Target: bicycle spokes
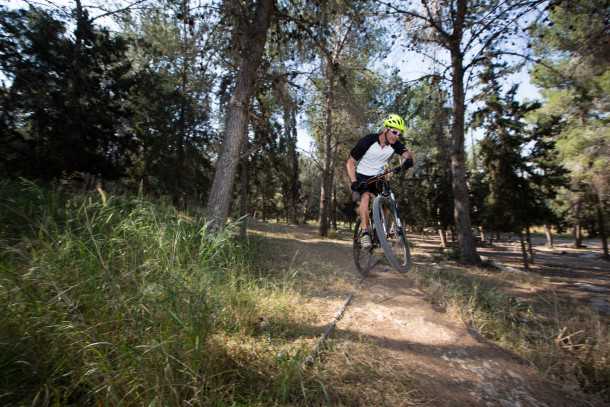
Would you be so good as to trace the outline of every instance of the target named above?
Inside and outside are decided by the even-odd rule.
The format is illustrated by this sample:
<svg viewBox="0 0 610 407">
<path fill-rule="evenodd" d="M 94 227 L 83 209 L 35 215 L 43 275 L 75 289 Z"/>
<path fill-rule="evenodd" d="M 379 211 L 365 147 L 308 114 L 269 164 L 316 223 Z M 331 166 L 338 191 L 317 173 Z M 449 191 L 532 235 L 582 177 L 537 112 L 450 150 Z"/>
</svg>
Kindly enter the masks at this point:
<svg viewBox="0 0 610 407">
<path fill-rule="evenodd" d="M 411 262 L 410 253 L 405 234 L 401 226 L 400 220 L 397 216 L 397 212 L 394 200 L 388 197 L 379 196 L 375 198 L 373 205 L 373 220 L 377 227 L 377 236 L 386 257 L 392 266 L 399 271 L 408 271 Z"/>
<path fill-rule="evenodd" d="M 374 265 L 373 252 L 373 248 L 376 242 L 375 241 L 374 236 L 370 236 L 373 244 L 369 249 L 363 248 L 361 244 L 361 237 L 365 230 L 361 223 L 360 219 L 358 219 L 355 226 L 353 242 L 353 256 L 355 265 L 357 270 L 361 276 L 366 277 L 369 271 Z"/>
</svg>

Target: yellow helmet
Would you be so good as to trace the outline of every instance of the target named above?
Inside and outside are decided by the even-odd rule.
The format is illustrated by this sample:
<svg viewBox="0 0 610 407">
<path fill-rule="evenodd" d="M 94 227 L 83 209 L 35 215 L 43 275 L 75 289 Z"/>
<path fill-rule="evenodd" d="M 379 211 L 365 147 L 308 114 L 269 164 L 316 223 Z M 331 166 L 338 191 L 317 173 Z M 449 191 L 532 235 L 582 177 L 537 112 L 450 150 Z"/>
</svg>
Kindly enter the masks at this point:
<svg viewBox="0 0 610 407">
<path fill-rule="evenodd" d="M 401 116 L 400 116 L 396 114 L 390 114 L 383 122 L 383 126 L 387 128 L 392 128 L 398 130 L 403 134 L 404 134 L 405 130 L 405 125 L 404 121 Z"/>
</svg>

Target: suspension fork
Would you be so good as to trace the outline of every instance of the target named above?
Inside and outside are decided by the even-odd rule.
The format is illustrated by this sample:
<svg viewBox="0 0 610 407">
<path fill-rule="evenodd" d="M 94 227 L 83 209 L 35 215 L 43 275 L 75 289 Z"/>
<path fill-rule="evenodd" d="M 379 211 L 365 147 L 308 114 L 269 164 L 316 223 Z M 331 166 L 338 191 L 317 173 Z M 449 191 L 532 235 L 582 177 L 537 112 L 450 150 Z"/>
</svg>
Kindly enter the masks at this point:
<svg viewBox="0 0 610 407">
<path fill-rule="evenodd" d="M 390 196 L 392 205 L 392 210 L 394 211 L 396 223 L 398 228 L 398 232 L 402 233 L 402 226 L 399 211 L 398 206 L 396 203 L 395 197 L 393 192 L 390 192 Z"/>
</svg>

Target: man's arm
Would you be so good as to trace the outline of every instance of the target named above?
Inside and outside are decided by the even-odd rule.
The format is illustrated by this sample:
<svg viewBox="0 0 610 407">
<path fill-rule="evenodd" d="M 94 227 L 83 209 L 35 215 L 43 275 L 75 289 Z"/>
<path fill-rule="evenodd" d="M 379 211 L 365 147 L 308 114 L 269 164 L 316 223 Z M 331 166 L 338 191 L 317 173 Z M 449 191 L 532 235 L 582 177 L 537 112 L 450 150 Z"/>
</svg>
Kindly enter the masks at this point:
<svg viewBox="0 0 610 407">
<path fill-rule="evenodd" d="M 347 172 L 351 182 L 356 182 L 357 178 L 356 177 L 356 160 L 350 155 L 346 163 L 346 166 Z"/>
<path fill-rule="evenodd" d="M 405 150 L 401 155 L 402 158 L 406 160 L 409 159 L 411 159 L 413 162 L 414 160 L 413 154 L 408 150 Z"/>
<path fill-rule="evenodd" d="M 398 173 L 402 171 L 406 171 L 414 165 L 413 155 L 409 150 L 405 149 L 400 156 L 401 156 L 402 160 L 401 165 L 394 170 L 394 173 Z"/>
</svg>

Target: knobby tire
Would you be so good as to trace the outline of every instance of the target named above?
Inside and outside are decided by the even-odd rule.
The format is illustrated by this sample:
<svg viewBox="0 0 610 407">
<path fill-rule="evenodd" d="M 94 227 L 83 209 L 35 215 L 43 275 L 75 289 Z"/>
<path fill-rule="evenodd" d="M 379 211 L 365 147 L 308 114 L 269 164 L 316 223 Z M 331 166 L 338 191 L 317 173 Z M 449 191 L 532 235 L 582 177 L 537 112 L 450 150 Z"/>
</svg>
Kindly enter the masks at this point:
<svg viewBox="0 0 610 407">
<path fill-rule="evenodd" d="M 379 195 L 373 200 L 373 217 L 375 226 L 375 230 L 380 244 L 383 249 L 386 258 L 391 265 L 399 272 L 408 272 L 411 266 L 411 257 L 409 247 L 403 227 L 399 228 L 396 227 L 396 211 L 389 199 Z M 387 225 L 394 225 L 395 230 L 394 232 L 395 236 L 392 240 L 388 240 Z M 385 219 L 384 208 L 386 208 L 389 219 Z M 393 245 L 398 250 L 395 252 Z"/>
<path fill-rule="evenodd" d="M 361 220 L 358 216 L 355 226 L 354 230 L 353 243 L 353 254 L 354 262 L 356 266 L 357 270 L 362 277 L 366 277 L 373 265 L 373 260 L 372 249 L 365 250 L 361 247 L 360 240 L 362 233 Z"/>
</svg>

